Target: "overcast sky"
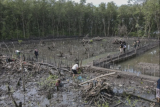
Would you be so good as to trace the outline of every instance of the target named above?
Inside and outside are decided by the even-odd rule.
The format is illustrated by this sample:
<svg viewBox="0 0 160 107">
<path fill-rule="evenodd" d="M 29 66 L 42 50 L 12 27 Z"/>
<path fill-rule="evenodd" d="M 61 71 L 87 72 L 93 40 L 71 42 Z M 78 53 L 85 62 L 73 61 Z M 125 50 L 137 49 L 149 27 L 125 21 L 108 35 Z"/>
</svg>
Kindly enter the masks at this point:
<svg viewBox="0 0 160 107">
<path fill-rule="evenodd" d="M 102 2 L 106 3 L 107 5 L 107 3 L 112 1 L 118 6 L 122 5 L 123 4 L 128 4 L 127 1 L 129 0 L 86 0 L 86 3 L 91 3 L 92 1 L 93 5 L 97 6 Z M 73 0 L 71 1 L 79 2 L 81 0 Z"/>
</svg>

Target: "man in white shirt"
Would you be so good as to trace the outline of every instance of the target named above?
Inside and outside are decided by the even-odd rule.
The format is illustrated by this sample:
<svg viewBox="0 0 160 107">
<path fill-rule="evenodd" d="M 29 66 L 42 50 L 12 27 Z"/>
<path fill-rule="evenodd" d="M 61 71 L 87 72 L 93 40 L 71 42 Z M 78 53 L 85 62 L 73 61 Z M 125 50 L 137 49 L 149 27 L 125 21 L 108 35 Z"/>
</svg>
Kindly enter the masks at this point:
<svg viewBox="0 0 160 107">
<path fill-rule="evenodd" d="M 73 76 L 74 77 L 77 73 L 78 68 L 78 64 L 74 64 L 72 68 Z"/>
</svg>

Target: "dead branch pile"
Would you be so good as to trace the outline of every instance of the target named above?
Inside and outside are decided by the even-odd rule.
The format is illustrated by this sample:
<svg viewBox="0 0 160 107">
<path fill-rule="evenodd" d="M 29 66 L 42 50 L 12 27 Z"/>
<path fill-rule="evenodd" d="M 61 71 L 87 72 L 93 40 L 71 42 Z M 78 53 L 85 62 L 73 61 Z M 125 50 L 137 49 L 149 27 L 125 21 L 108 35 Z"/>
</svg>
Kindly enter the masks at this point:
<svg viewBox="0 0 160 107">
<path fill-rule="evenodd" d="M 81 42 L 81 43 L 85 44 L 89 43 L 87 44 L 92 43 L 93 43 L 93 40 L 91 39 L 83 39 Z"/>
<path fill-rule="evenodd" d="M 107 103 L 112 103 L 114 94 L 111 87 L 110 87 L 109 83 L 103 82 L 105 80 L 99 79 L 96 81 L 95 79 L 92 83 L 91 81 L 87 86 L 84 86 L 84 87 L 81 92 L 82 92 L 82 98 L 84 98 L 84 100 L 88 102 L 89 105 L 93 104 L 98 105 L 105 105 Z"/>
<path fill-rule="evenodd" d="M 5 69 L 13 71 L 21 71 L 22 70 L 22 66 L 23 67 L 25 71 L 30 71 L 34 70 L 35 71 L 39 71 L 41 69 L 40 64 L 32 62 L 21 61 L 23 60 L 15 58 L 14 59 L 10 59 L 10 60 L 9 62 L 9 58 L 5 56 L 0 56 L 0 64 L 2 64 L 2 68 Z"/>
<path fill-rule="evenodd" d="M 65 71 L 69 72 L 69 68 L 61 67 L 62 66 L 57 67 L 57 66 L 46 63 L 40 62 L 35 62 L 31 61 L 27 62 L 29 61 L 24 61 L 20 59 L 14 58 L 16 59 L 9 59 L 12 61 L 7 60 L 10 58 L 5 56 L 0 56 L 0 63 L 2 67 L 2 69 L 5 69 L 9 71 L 19 72 L 22 71 L 27 71 L 25 72 L 30 71 L 38 72 L 43 71 L 47 71 L 51 74 L 53 75 L 57 74 L 62 75 L 61 72 L 61 71 Z"/>
</svg>

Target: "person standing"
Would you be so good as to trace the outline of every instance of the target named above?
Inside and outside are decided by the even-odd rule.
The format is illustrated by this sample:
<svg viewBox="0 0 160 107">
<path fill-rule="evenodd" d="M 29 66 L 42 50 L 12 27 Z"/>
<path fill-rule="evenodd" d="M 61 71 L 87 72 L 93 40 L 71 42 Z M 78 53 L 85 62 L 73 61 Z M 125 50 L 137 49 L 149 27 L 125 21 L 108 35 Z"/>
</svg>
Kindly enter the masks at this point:
<svg viewBox="0 0 160 107">
<path fill-rule="evenodd" d="M 134 48 L 136 49 L 137 44 L 136 40 L 133 44 Z"/>
<path fill-rule="evenodd" d="M 38 58 L 38 50 L 36 48 L 34 53 L 36 58 L 37 60 Z"/>
<path fill-rule="evenodd" d="M 59 88 L 61 83 L 60 79 L 57 79 L 56 84 L 55 84 L 57 88 L 57 91 L 59 91 Z"/>
<path fill-rule="evenodd" d="M 138 48 L 140 44 L 140 40 L 137 40 L 137 48 Z"/>
<path fill-rule="evenodd" d="M 157 84 L 156 90 L 156 94 L 157 102 L 159 102 L 160 100 L 160 79 L 158 79 Z"/>
<path fill-rule="evenodd" d="M 123 46 L 123 50 L 125 54 L 126 47 L 125 43 Z"/>
<path fill-rule="evenodd" d="M 78 64 L 74 64 L 72 68 L 73 76 L 74 78 L 77 73 L 78 68 Z"/>
<path fill-rule="evenodd" d="M 120 53 L 124 52 L 123 51 L 123 44 L 121 42 L 120 49 Z"/>
<path fill-rule="evenodd" d="M 16 52 L 17 58 L 21 59 L 20 58 L 20 51 L 18 50 L 14 51 Z"/>
</svg>

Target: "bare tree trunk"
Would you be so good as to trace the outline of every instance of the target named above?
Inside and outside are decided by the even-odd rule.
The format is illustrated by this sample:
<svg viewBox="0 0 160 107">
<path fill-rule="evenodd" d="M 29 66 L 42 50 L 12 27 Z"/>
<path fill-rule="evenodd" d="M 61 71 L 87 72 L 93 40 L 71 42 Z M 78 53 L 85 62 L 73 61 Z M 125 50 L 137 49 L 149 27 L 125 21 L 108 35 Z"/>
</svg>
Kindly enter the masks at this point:
<svg viewBox="0 0 160 107">
<path fill-rule="evenodd" d="M 70 20 L 69 22 L 69 37 L 70 35 Z"/>
<path fill-rule="evenodd" d="M 159 38 L 160 34 L 160 23 L 159 25 L 160 21 L 159 22 L 160 19 L 158 18 L 160 17 L 155 14 L 156 21 L 157 25 L 158 33 L 157 31 L 158 35 L 158 41 L 160 37 Z"/>
<path fill-rule="evenodd" d="M 57 28 L 57 37 L 59 35 L 58 32 L 58 25 Z"/>
<path fill-rule="evenodd" d="M 105 25 L 105 21 L 103 17 L 102 21 L 104 25 L 104 33 L 106 37 Z"/>
<path fill-rule="evenodd" d="M 40 31 L 39 26 L 38 19 L 37 17 L 37 20 L 38 32 L 40 38 Z"/>
<path fill-rule="evenodd" d="M 24 20 L 23 11 L 22 14 L 22 18 L 23 30 L 23 35 L 25 39 L 25 29 Z"/>
<path fill-rule="evenodd" d="M 81 34 L 81 25 L 80 27 L 81 23 L 79 20 L 79 37 Z"/>
<path fill-rule="evenodd" d="M 107 34 L 109 37 L 109 33 L 110 25 L 110 18 L 108 21 L 108 30 Z"/>
</svg>

